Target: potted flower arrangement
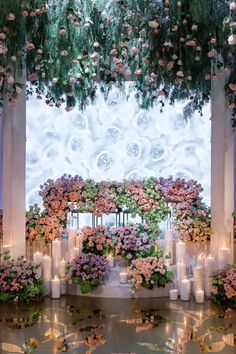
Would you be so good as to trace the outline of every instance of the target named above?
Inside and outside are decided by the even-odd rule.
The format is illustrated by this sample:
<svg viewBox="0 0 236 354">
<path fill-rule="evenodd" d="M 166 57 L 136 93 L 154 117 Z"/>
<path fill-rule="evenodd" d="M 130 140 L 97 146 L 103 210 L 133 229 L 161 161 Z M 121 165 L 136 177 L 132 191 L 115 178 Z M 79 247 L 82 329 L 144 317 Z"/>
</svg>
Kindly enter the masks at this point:
<svg viewBox="0 0 236 354">
<path fill-rule="evenodd" d="M 130 278 L 130 282 L 135 290 L 137 290 L 141 288 L 152 289 L 155 287 L 165 287 L 166 284 L 171 281 L 173 276 L 172 272 L 168 271 L 163 258 L 153 257 L 148 257 L 146 258 L 139 258 L 132 261 L 131 265 L 128 269 L 128 275 Z"/>
<path fill-rule="evenodd" d="M 83 254 L 77 258 L 75 258 L 72 262 L 67 264 L 66 269 L 66 277 L 67 281 L 71 284 L 78 284 L 82 293 L 86 293 L 90 292 L 98 286 L 103 282 L 107 271 L 109 267 L 109 263 L 106 257 L 97 255 L 90 253 L 86 253 L 88 254 Z"/>
<path fill-rule="evenodd" d="M 115 254 L 120 255 L 126 260 L 129 265 L 131 262 L 134 258 L 142 257 L 146 257 L 152 255 L 156 248 L 155 243 L 155 233 L 152 232 L 150 228 L 147 224 L 136 224 L 134 225 L 127 225 L 123 227 L 119 227 L 114 229 L 110 229 L 110 233 L 111 237 L 115 242 Z"/>
<path fill-rule="evenodd" d="M 230 265 L 225 268 L 221 270 L 216 273 L 211 275 L 211 294 L 213 299 L 217 302 L 223 304 L 232 303 L 236 304 L 236 265 L 232 265 L 231 267 Z"/>
<path fill-rule="evenodd" d="M 38 269 L 39 269 L 40 265 L 35 265 L 23 257 L 19 257 L 15 260 L 6 253 L 2 255 L 2 260 L 0 266 L 0 301 L 4 301 L 4 302 L 12 300 L 16 301 L 25 302 L 41 299 L 42 297 L 46 295 L 46 289 L 44 288 L 42 278 L 40 277 Z"/>
<path fill-rule="evenodd" d="M 115 242 L 116 241 L 111 239 L 110 235 L 105 226 L 101 225 L 100 225 L 96 227 L 85 226 L 82 230 L 83 250 L 84 253 L 91 253 L 104 256 L 108 254 L 113 253 L 114 249 Z"/>
</svg>

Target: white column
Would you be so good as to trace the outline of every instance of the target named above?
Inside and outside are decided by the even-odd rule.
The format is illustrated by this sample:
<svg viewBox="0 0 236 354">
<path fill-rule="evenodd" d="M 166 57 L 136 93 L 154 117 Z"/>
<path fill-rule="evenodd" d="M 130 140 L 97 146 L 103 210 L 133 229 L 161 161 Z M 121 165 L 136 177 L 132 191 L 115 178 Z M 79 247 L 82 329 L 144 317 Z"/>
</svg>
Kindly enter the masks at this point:
<svg viewBox="0 0 236 354">
<path fill-rule="evenodd" d="M 233 221 L 232 214 L 234 207 L 234 137 L 230 121 L 231 117 L 228 108 L 227 100 L 225 96 L 224 89 L 225 81 L 224 74 L 218 74 L 220 80 L 212 81 L 212 112 L 211 163 L 211 202 L 212 224 L 212 231 L 217 233 L 222 232 L 231 232 L 231 251 L 232 256 L 231 261 L 233 261 Z M 212 234 L 212 244 L 219 244 L 217 238 L 217 234 Z"/>
<path fill-rule="evenodd" d="M 23 90 L 18 99 L 16 108 L 11 108 L 6 100 L 4 101 L 3 108 L 2 131 L 1 147 L 2 151 L 1 165 L 2 175 L 1 181 L 3 216 L 3 246 L 7 245 L 11 246 L 11 253 L 13 257 L 25 254 L 25 182 L 26 130 L 26 102 L 25 91 Z"/>
</svg>

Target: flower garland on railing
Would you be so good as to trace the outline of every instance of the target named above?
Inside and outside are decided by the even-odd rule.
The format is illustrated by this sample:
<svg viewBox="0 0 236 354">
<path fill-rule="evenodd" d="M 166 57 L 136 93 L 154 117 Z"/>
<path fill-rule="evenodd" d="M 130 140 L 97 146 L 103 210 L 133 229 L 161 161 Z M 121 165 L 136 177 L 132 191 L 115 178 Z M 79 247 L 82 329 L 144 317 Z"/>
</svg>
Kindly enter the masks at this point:
<svg viewBox="0 0 236 354">
<path fill-rule="evenodd" d="M 235 60 L 236 36 L 236 1 L 232 0 L 230 7 L 227 0 L 175 0 L 171 1 L 141 0 L 108 1 L 58 0 L 23 0 L 16 3 L 15 0 L 9 0 L 0 4 L 0 90 L 1 100 L 5 93 L 12 106 L 15 106 L 17 97 L 22 89 L 22 83 L 18 80 L 25 68 L 28 82 L 27 94 L 35 93 L 38 99 L 43 99 L 42 93 L 46 91 L 46 105 L 60 107 L 66 100 L 66 111 L 70 111 L 78 101 L 81 109 L 95 100 L 98 84 L 106 97 L 112 84 L 122 89 L 124 80 L 132 80 L 137 99 L 143 108 L 147 108 L 157 101 L 163 108 L 166 97 L 171 103 L 180 99 L 191 99 L 184 116 L 189 117 L 195 109 L 200 110 L 205 102 L 209 100 L 211 91 L 211 80 L 218 80 L 218 70 L 232 71 L 225 89 L 233 111 L 232 122 L 236 125 L 236 100 L 235 96 L 236 78 Z"/>
<path fill-rule="evenodd" d="M 210 236 L 210 214 L 209 209 L 202 202 L 200 195 L 203 187 L 195 181 L 191 180 L 187 181 L 183 179 L 170 177 L 166 179 L 162 178 L 157 179 L 153 177 L 148 178 L 142 181 L 104 182 L 96 182 L 92 180 L 84 180 L 78 176 L 64 175 L 55 181 L 49 180 L 41 186 L 40 195 L 43 199 L 44 210 L 42 212 L 32 207 L 27 216 L 26 231 L 27 237 L 29 241 L 41 238 L 46 242 L 50 241 L 60 236 L 63 230 L 67 225 L 67 216 L 69 212 L 75 209 L 81 212 L 91 212 L 100 217 L 103 213 L 112 213 L 121 211 L 124 209 L 128 210 L 131 214 L 141 216 L 145 222 L 149 225 L 151 232 L 158 233 L 158 224 L 162 221 L 166 220 L 171 210 L 174 218 L 174 223 L 178 233 L 179 237 L 187 241 L 193 241 L 197 242 L 202 241 L 209 240 Z"/>
</svg>

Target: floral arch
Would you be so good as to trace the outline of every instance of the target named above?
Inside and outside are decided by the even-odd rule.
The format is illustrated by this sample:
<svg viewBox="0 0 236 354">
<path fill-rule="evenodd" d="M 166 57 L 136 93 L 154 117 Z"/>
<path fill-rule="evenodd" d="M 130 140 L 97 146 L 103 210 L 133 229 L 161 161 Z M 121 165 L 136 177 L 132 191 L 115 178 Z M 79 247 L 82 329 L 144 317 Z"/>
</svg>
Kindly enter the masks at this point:
<svg viewBox="0 0 236 354">
<path fill-rule="evenodd" d="M 64 175 L 55 181 L 49 179 L 41 188 L 40 195 L 43 199 L 44 210 L 41 212 L 37 206 L 32 206 L 27 214 L 27 241 L 32 242 L 35 240 L 51 241 L 59 236 L 67 226 L 67 217 L 70 212 L 76 208 L 81 213 L 85 212 L 94 213 L 97 217 L 103 214 L 116 213 L 128 208 L 130 214 L 141 216 L 150 227 L 158 233 L 158 224 L 167 219 L 172 211 L 175 227 L 178 233 L 179 237 L 187 241 L 202 242 L 210 239 L 210 211 L 202 201 L 201 194 L 202 186 L 192 179 L 187 181 L 181 178 L 173 179 L 173 177 L 159 179 L 152 177 L 141 181 L 131 180 L 132 181 L 125 180 L 121 182 L 113 181 L 108 181 L 96 182 L 93 180 L 84 180 L 78 176 Z"/>
</svg>

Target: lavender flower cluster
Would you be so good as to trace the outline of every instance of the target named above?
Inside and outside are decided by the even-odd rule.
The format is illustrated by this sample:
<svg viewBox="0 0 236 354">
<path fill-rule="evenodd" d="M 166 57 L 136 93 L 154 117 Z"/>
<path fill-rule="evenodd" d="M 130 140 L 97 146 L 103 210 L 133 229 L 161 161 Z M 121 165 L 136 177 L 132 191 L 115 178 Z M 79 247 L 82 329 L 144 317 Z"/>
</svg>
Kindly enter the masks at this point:
<svg viewBox="0 0 236 354">
<path fill-rule="evenodd" d="M 0 300 L 4 301 L 13 300 L 25 301 L 29 301 L 33 299 L 42 297 L 45 293 L 44 287 L 38 271 L 39 265 L 35 265 L 22 257 L 20 257 L 15 260 L 9 257 L 3 256 L 0 266 Z"/>
</svg>

